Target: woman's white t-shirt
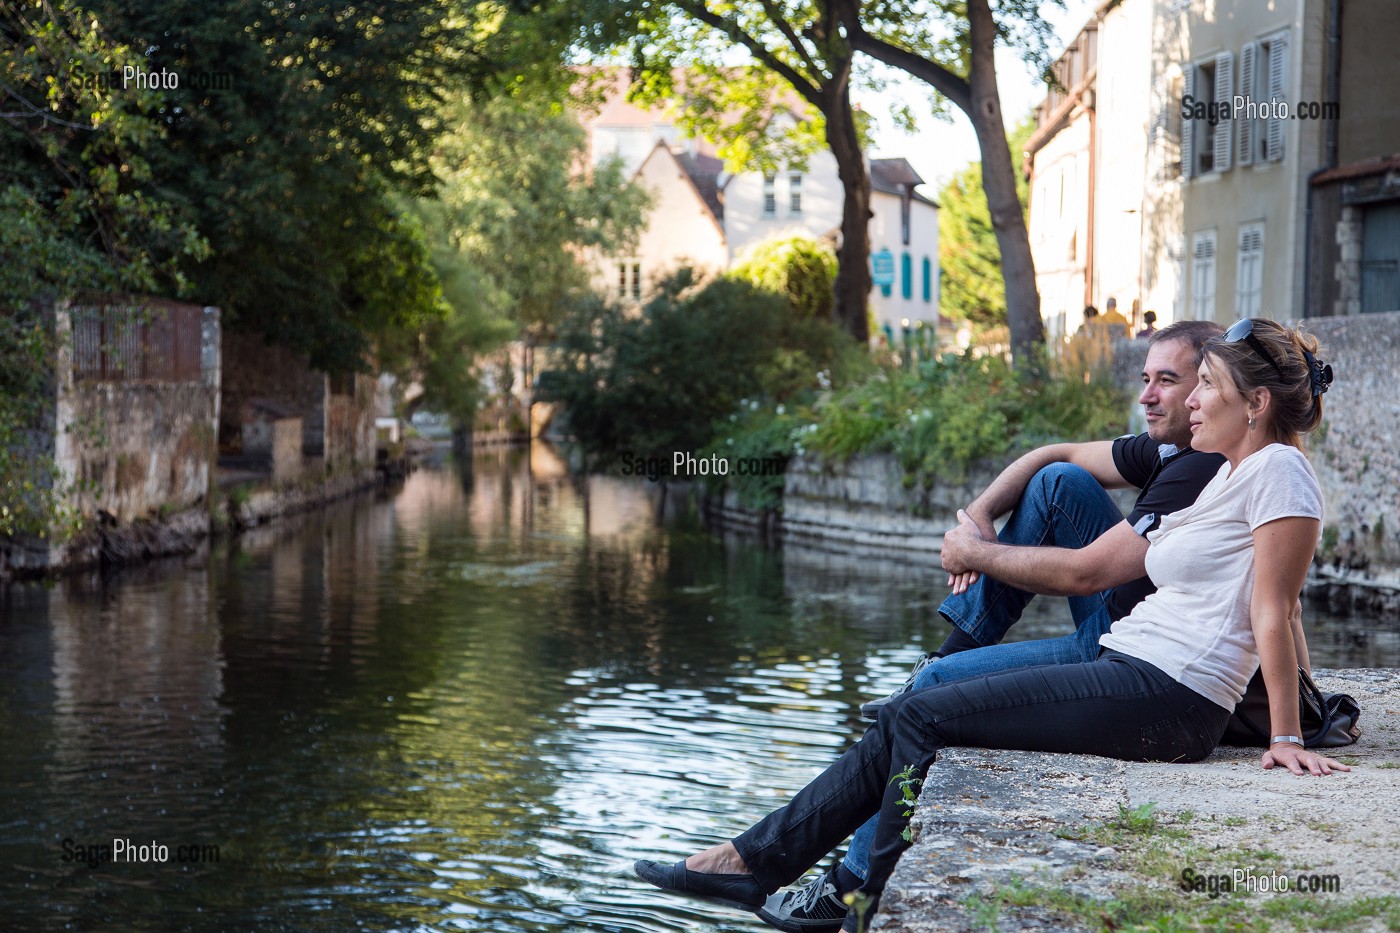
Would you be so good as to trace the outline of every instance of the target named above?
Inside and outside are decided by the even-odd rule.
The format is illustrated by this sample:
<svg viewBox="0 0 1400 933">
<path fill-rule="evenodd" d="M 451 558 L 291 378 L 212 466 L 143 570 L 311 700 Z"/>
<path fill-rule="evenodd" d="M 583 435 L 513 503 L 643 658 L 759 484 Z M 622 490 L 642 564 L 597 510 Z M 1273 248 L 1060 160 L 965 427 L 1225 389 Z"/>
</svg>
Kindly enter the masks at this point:
<svg viewBox="0 0 1400 933">
<path fill-rule="evenodd" d="M 1227 461 L 1191 507 L 1169 514 L 1149 537 L 1146 571 L 1158 588 L 1100 638 L 1102 646 L 1148 661 L 1181 683 L 1229 710 L 1235 708 L 1259 662 L 1249 616 L 1254 578 L 1254 530 L 1273 520 L 1299 516 L 1322 519 L 1322 500 L 1318 481 L 1304 454 L 1289 445 L 1271 444 L 1244 459 L 1233 476 Z"/>
</svg>

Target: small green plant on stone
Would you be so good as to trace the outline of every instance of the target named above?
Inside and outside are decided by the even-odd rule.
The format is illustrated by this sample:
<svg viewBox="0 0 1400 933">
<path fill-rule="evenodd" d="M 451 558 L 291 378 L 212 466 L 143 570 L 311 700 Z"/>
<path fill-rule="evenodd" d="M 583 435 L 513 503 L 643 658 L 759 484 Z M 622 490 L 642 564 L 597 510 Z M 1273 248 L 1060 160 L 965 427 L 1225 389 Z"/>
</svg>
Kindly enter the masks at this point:
<svg viewBox="0 0 1400 933">
<path fill-rule="evenodd" d="M 915 766 L 910 764 L 902 771 L 898 773 L 891 778 L 890 784 L 898 784 L 903 802 L 907 808 L 901 815 L 907 819 L 912 816 L 924 779 L 919 775 Z M 902 838 L 907 842 L 912 842 L 912 826 L 906 825 L 902 832 Z"/>
</svg>

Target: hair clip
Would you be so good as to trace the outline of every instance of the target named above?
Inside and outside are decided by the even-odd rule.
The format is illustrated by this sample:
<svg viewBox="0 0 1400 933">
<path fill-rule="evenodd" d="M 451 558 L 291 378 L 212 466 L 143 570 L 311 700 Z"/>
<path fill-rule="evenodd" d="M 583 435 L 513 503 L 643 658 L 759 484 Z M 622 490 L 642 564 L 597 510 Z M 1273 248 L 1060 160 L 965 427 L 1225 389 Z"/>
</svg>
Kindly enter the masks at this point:
<svg viewBox="0 0 1400 933">
<path fill-rule="evenodd" d="M 1311 384 L 1311 395 L 1316 398 L 1327 392 L 1334 378 L 1334 374 L 1331 365 L 1317 359 L 1311 352 L 1304 350 L 1303 354 L 1308 365 Z"/>
</svg>

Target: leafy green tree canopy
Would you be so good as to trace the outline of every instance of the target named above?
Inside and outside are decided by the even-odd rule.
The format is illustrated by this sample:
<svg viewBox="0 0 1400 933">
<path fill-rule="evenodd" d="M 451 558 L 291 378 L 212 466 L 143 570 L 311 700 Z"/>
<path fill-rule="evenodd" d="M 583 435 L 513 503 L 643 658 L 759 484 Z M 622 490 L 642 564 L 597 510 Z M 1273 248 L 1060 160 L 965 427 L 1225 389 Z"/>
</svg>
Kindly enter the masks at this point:
<svg viewBox="0 0 1400 933">
<path fill-rule="evenodd" d="M 950 319 L 967 321 L 980 331 L 1007 325 L 1005 287 L 1001 272 L 1001 253 L 992 224 L 982 183 L 981 164 L 974 162 L 955 175 L 939 194 L 939 259 L 943 282 L 940 293 L 941 312 Z M 1010 152 L 1020 153 L 1034 128 L 1034 122 L 1028 118 L 1007 137 Z M 1017 192 L 1024 212 L 1028 199 L 1028 183 L 1023 174 L 1017 172 Z"/>
</svg>

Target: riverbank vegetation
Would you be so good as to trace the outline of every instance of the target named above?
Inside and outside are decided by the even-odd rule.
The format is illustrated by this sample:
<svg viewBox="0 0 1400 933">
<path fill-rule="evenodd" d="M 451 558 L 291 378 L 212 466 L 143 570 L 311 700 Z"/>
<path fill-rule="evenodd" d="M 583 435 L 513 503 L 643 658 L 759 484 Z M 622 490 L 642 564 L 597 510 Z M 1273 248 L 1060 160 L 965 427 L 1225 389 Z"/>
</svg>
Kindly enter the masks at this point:
<svg viewBox="0 0 1400 933">
<path fill-rule="evenodd" d="M 595 466 L 605 467 L 623 457 L 652 459 L 668 465 L 676 451 L 726 459 L 783 463 L 798 454 L 838 461 L 870 452 L 897 456 L 909 485 L 927 487 L 938 479 L 961 480 L 970 464 L 1054 440 L 1087 440 L 1124 432 L 1129 402 L 1103 371 L 1087 372 L 1078 356 L 1051 359 L 1043 369 L 1014 369 L 1004 355 L 980 353 L 872 356 L 850 344 L 827 314 L 832 265 L 813 260 L 825 248 L 813 240 L 797 246 L 789 239 L 756 252 L 728 276 L 700 284 L 686 271 L 665 282 L 655 298 L 634 313 L 604 302 L 577 308 L 561 323 L 556 395 L 568 412 L 569 426 Z M 783 488 L 782 471 L 732 472 L 720 480 L 734 487 L 747 508 L 777 508 Z"/>
</svg>

